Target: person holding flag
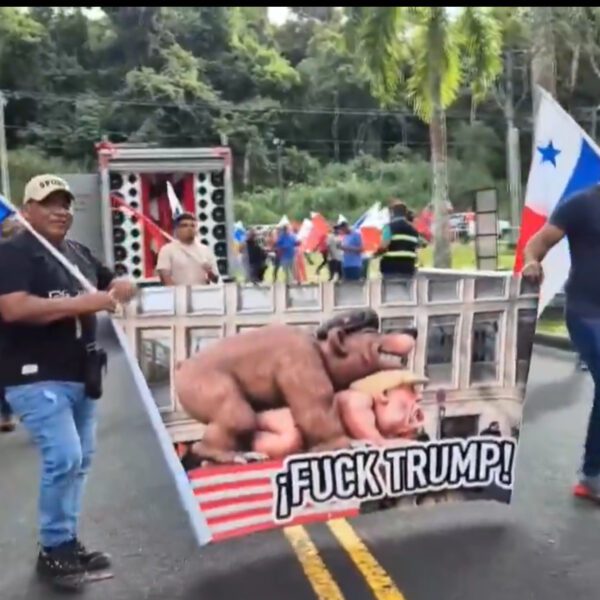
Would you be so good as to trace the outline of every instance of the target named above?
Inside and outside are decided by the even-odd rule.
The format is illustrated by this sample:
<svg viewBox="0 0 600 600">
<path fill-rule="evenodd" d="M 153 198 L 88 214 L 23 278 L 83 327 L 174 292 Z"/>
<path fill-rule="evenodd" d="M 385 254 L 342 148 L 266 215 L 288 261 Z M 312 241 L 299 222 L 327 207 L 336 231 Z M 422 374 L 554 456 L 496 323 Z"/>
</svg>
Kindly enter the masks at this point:
<svg viewBox="0 0 600 600">
<path fill-rule="evenodd" d="M 522 217 L 514 270 L 539 287 L 538 315 L 542 312 L 558 291 L 564 287 L 566 299 L 565 320 L 572 343 L 589 369 L 595 388 L 592 408 L 588 423 L 580 477 L 573 491 L 576 496 L 600 502 L 600 281 L 597 274 L 600 255 L 600 149 L 549 93 L 538 87 L 541 102 L 536 116 L 535 143 Z"/>
<path fill-rule="evenodd" d="M 548 221 L 529 241 L 524 250 L 524 265 L 521 276 L 538 285 L 543 284 L 544 274 L 542 263 L 551 250 L 566 237 L 569 243 L 571 255 L 571 270 L 566 289 L 566 309 L 565 313 L 567 328 L 572 341 L 581 358 L 588 366 L 594 381 L 595 389 L 593 405 L 588 424 L 581 479 L 574 489 L 575 495 L 600 501 L 600 283 L 597 276 L 598 262 L 600 258 L 600 186 L 595 186 L 558 205 Z"/>
<path fill-rule="evenodd" d="M 201 243 L 197 238 L 198 224 L 195 216 L 191 213 L 183 212 L 174 217 L 175 227 L 175 239 L 162 247 L 158 255 L 156 270 L 163 285 L 169 286 L 186 285 L 205 285 L 218 282 L 219 278 L 219 271 L 215 255 L 207 245 Z"/>
<path fill-rule="evenodd" d="M 40 549 L 37 561 L 38 574 L 63 588 L 78 589 L 86 582 L 86 573 L 109 569 L 111 561 L 106 553 L 87 550 L 77 535 L 83 494 L 95 447 L 97 399 L 101 396 L 102 367 L 106 356 L 96 343 L 97 313 L 104 311 L 113 312 L 118 302 L 128 302 L 137 291 L 130 281 L 115 278 L 114 273 L 97 260 L 86 246 L 66 239 L 73 220 L 73 196 L 66 181 L 54 175 L 38 175 L 25 186 L 22 215 L 7 200 L 0 197 L 0 222 L 13 213 L 25 228 L 0 246 L 0 383 L 5 389 L 6 399 L 38 447 L 42 459 L 39 506 Z M 90 292 L 52 256 L 49 248 L 66 259 L 100 291 Z"/>
</svg>

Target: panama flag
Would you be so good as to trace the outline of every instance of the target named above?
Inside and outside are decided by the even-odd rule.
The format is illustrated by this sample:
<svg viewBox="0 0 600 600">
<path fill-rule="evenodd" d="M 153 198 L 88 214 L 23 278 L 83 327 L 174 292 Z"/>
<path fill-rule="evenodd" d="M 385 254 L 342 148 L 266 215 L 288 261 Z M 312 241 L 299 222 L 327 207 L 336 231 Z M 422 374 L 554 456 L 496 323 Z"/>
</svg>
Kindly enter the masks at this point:
<svg viewBox="0 0 600 600">
<path fill-rule="evenodd" d="M 13 205 L 4 196 L 0 195 L 0 225 L 6 220 L 14 215 L 16 215 L 16 211 Z"/>
<path fill-rule="evenodd" d="M 535 148 L 529 175 L 514 269 L 518 274 L 523 268 L 523 250 L 530 238 L 543 227 L 557 206 L 568 201 L 577 193 L 600 181 L 600 149 L 566 111 L 544 90 L 539 88 L 541 100 L 535 126 Z M 563 238 L 548 254 L 543 261 L 544 279 L 540 292 L 538 315 L 542 312 L 555 295 L 564 287 L 570 268 L 570 257 L 567 239 Z"/>
<path fill-rule="evenodd" d="M 366 211 L 366 212 L 361 215 L 357 221 L 353 224 L 353 229 L 358 230 L 364 226 L 369 227 L 373 226 L 374 221 L 378 218 L 380 211 L 380 204 L 381 203 L 377 202 Z"/>
</svg>

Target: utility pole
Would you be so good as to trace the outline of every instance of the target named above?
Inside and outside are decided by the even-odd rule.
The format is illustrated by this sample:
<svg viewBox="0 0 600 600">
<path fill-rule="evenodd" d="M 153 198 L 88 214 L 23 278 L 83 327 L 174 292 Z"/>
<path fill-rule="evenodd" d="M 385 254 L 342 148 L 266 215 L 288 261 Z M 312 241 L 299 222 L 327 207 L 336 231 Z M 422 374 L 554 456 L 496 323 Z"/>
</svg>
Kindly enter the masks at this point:
<svg viewBox="0 0 600 600">
<path fill-rule="evenodd" d="M 7 148 L 5 124 L 5 111 L 6 101 L 4 95 L 0 91 L 0 177 L 2 185 L 2 193 L 4 197 L 10 200 L 10 185 L 8 169 L 8 163 Z"/>
<path fill-rule="evenodd" d="M 284 142 L 278 138 L 273 139 L 273 143 L 276 147 L 277 157 L 277 162 L 278 182 L 280 190 L 280 205 L 283 210 L 285 201 L 285 187 L 283 179 L 282 151 L 283 144 Z"/>
<path fill-rule="evenodd" d="M 532 30 L 533 36 L 531 70 L 534 124 L 537 115 L 540 99 L 536 89 L 536 85 L 540 86 L 556 98 L 556 61 L 553 25 L 554 15 L 554 6 L 541 6 L 539 7 L 531 7 L 532 15 Z M 532 142 L 535 146 L 535 134 Z"/>
<path fill-rule="evenodd" d="M 506 124 L 506 155 L 507 177 L 510 200 L 511 243 L 517 244 L 520 227 L 521 205 L 521 176 L 519 131 L 515 124 L 514 73 L 515 75 L 514 52 L 511 48 L 506 50 L 504 57 L 504 67 L 505 79 L 503 108 Z"/>
</svg>

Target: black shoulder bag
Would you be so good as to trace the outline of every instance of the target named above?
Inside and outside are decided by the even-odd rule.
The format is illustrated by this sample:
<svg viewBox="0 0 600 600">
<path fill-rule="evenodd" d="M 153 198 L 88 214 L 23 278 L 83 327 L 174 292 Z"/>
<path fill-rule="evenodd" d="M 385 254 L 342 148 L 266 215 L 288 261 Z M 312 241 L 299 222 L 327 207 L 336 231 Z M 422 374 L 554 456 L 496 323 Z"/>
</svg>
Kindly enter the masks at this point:
<svg viewBox="0 0 600 600">
<path fill-rule="evenodd" d="M 85 344 L 85 352 L 84 371 L 83 376 L 86 396 L 95 400 L 101 398 L 103 391 L 103 373 L 107 372 L 108 359 L 106 351 L 102 348 L 95 341 Z M 87 267 L 90 263 L 75 245 L 67 240 L 65 243 L 66 249 L 77 255 Z M 73 261 L 78 263 L 81 261 Z"/>
<path fill-rule="evenodd" d="M 101 398 L 103 391 L 103 372 L 106 373 L 108 363 L 106 351 L 94 343 L 86 345 L 86 351 L 84 367 L 84 383 L 86 396 L 95 400 Z"/>
</svg>

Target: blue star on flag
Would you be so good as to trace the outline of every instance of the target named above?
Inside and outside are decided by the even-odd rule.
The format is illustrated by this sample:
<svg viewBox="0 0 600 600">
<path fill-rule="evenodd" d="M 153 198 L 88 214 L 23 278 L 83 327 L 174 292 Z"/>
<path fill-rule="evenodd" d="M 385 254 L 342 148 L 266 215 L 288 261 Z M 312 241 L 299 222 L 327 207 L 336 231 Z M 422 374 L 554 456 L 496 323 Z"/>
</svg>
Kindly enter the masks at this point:
<svg viewBox="0 0 600 600">
<path fill-rule="evenodd" d="M 537 150 L 542 154 L 542 163 L 549 162 L 556 167 L 556 156 L 561 153 L 561 150 L 555 148 L 551 140 L 546 147 L 537 146 Z"/>
</svg>

